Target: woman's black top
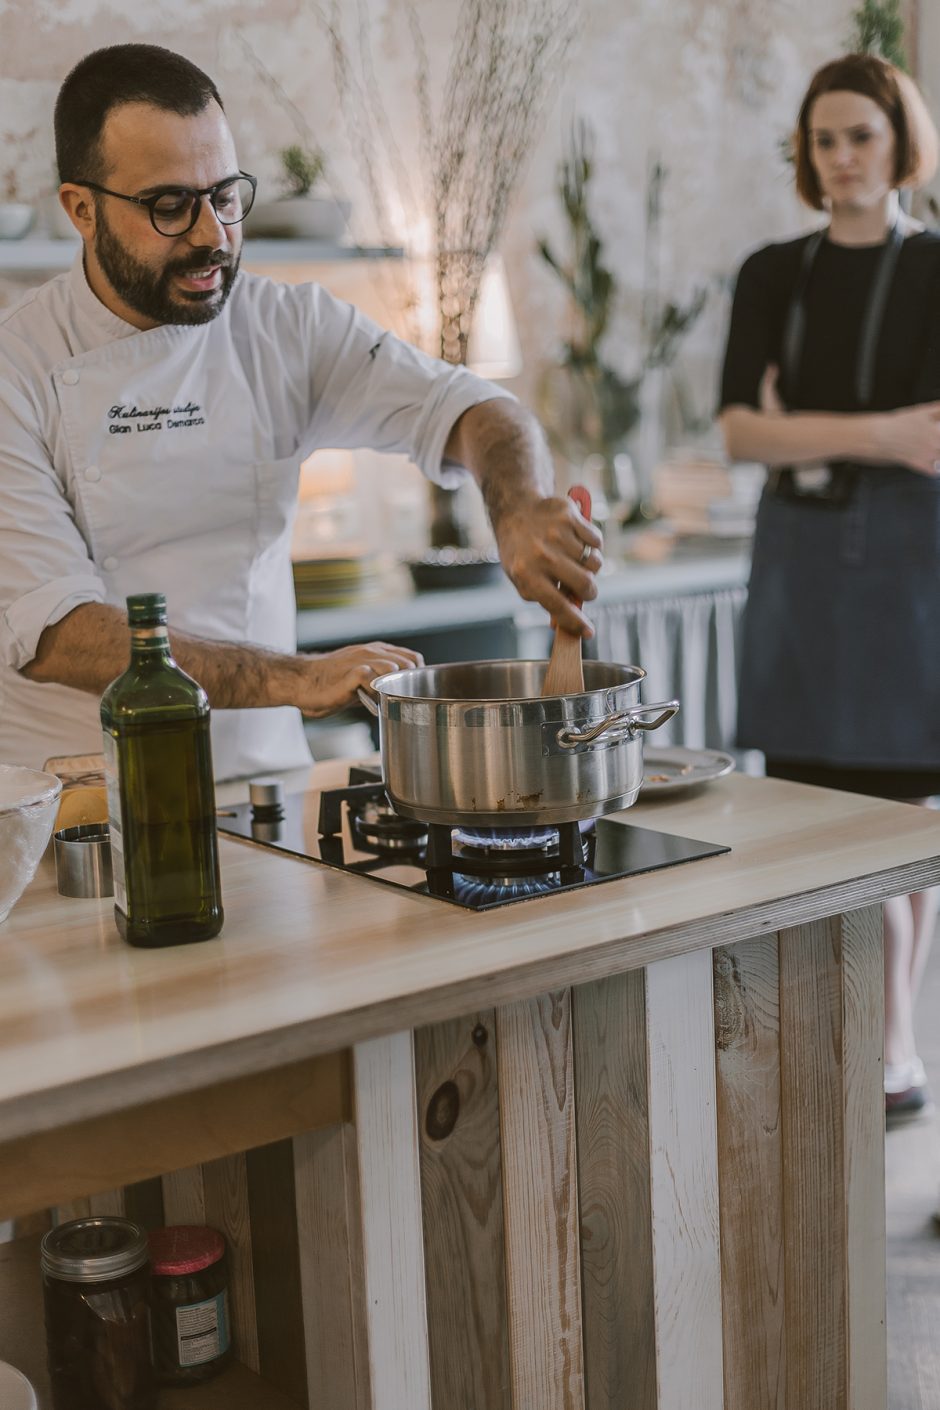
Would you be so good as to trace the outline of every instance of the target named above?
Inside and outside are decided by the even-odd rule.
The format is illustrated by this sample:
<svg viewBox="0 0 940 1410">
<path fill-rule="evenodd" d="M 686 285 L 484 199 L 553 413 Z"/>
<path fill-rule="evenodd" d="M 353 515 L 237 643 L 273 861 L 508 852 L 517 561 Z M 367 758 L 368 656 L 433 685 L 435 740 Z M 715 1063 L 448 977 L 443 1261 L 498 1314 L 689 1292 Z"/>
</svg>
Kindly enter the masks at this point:
<svg viewBox="0 0 940 1410">
<path fill-rule="evenodd" d="M 825 238 L 819 248 L 806 290 L 806 329 L 798 385 L 789 388 L 782 376 L 778 389 L 788 410 L 856 413 L 855 373 L 862 322 L 868 294 L 883 246 L 839 246 Z M 882 324 L 875 366 L 875 382 L 870 411 L 884 411 L 940 398 L 940 234 L 926 231 L 909 237 L 903 243 Z M 809 235 L 789 242 L 765 246 L 747 259 L 738 275 L 721 387 L 721 408 L 734 404 L 759 407 L 759 386 L 767 364 L 781 364 L 784 323 Z"/>
<path fill-rule="evenodd" d="M 940 791 L 940 482 L 901 466 L 861 464 L 853 473 L 850 501 L 833 507 L 766 489 L 759 511 L 742 655 L 738 743 L 759 749 L 779 765 L 819 766 L 827 772 L 818 780 L 834 785 L 839 769 L 879 793 L 879 773 L 894 796 L 919 796 Z M 805 333 L 799 368 L 791 386 L 782 365 L 784 329 L 809 237 L 764 247 L 746 259 L 737 281 L 721 386 L 721 408 L 737 405 L 759 408 L 760 381 L 771 363 L 779 368 L 778 392 L 788 411 L 844 413 L 888 411 L 940 398 L 940 234 L 924 232 L 906 238 L 899 253 L 879 335 L 871 401 L 860 408 L 856 388 L 859 345 L 869 294 L 884 246 L 845 247 L 822 239 L 804 293 Z"/>
</svg>

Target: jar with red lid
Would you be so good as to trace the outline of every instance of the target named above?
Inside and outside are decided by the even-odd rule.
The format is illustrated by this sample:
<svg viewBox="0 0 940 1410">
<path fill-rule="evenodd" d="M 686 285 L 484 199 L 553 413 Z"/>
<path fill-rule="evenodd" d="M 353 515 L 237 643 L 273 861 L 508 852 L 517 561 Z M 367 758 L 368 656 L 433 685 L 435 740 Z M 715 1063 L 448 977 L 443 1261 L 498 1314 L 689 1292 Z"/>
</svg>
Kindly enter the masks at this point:
<svg viewBox="0 0 940 1410">
<path fill-rule="evenodd" d="M 153 1295 L 153 1347 L 157 1380 L 164 1385 L 199 1384 L 214 1377 L 231 1359 L 231 1341 L 225 1237 L 216 1230 L 202 1226 L 179 1225 L 151 1230 L 149 1238 Z"/>
</svg>

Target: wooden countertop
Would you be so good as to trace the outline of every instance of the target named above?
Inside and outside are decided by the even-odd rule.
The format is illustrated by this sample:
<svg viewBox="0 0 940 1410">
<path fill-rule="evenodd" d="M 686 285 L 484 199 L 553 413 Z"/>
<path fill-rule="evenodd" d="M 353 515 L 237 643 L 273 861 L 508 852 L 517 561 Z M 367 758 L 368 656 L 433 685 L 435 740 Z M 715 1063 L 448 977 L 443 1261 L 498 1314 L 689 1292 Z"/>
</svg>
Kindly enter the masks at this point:
<svg viewBox="0 0 940 1410">
<path fill-rule="evenodd" d="M 221 849 L 226 923 L 221 937 L 213 942 L 147 952 L 125 946 L 114 928 L 111 902 L 59 898 L 48 861 L 0 931 L 0 1132 L 8 1140 L 76 1120 L 346 1047 L 356 1041 L 643 965 L 669 956 L 832 914 L 940 881 L 940 815 L 915 807 L 768 780 L 731 775 L 696 792 L 637 805 L 622 816 L 643 826 L 730 845 L 732 853 L 652 874 L 477 914 L 223 837 Z"/>
</svg>

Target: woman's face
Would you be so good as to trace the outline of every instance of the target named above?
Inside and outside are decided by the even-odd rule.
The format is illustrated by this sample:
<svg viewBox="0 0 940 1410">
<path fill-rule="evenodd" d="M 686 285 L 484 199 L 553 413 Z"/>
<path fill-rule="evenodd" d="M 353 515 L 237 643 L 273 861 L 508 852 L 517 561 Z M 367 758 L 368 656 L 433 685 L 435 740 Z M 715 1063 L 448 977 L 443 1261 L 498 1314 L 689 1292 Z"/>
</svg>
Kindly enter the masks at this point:
<svg viewBox="0 0 940 1410">
<path fill-rule="evenodd" d="M 859 209 L 875 205 L 895 187 L 896 141 L 890 118 L 874 100 L 852 91 L 834 91 L 820 95 L 810 109 L 808 127 L 810 160 L 817 176 L 822 194 L 832 205 Z"/>
</svg>

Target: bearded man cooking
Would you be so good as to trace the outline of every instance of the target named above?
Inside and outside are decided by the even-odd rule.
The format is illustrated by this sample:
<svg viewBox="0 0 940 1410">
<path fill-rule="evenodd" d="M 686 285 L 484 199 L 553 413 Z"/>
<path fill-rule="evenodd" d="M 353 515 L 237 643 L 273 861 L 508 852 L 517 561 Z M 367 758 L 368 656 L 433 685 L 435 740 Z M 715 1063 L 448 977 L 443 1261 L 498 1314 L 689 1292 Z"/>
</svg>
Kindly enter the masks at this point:
<svg viewBox="0 0 940 1410">
<path fill-rule="evenodd" d="M 564 593 L 593 599 L 602 538 L 568 500 L 553 495 L 549 456 L 536 420 L 500 388 L 413 349 L 313 283 L 292 288 L 239 270 L 243 220 L 254 197 L 256 179 L 241 170 L 216 85 L 186 58 L 154 45 L 127 44 L 94 51 L 79 62 L 62 84 L 54 114 L 61 201 L 83 242 L 74 266 L 0 314 L 0 760 L 39 766 L 51 754 L 91 752 L 100 748 L 97 697 L 127 663 L 124 597 L 131 592 L 166 591 L 175 657 L 205 687 L 213 708 L 213 754 L 219 779 L 308 764 L 301 715 L 320 717 L 345 707 L 375 675 L 419 663 L 415 653 L 379 641 L 315 655 L 297 653 L 289 545 L 301 460 L 320 447 L 406 452 L 429 479 L 451 487 L 470 474 L 481 490 L 506 572 L 523 598 L 540 602 L 568 630 L 587 633 L 590 626 Z"/>
</svg>

